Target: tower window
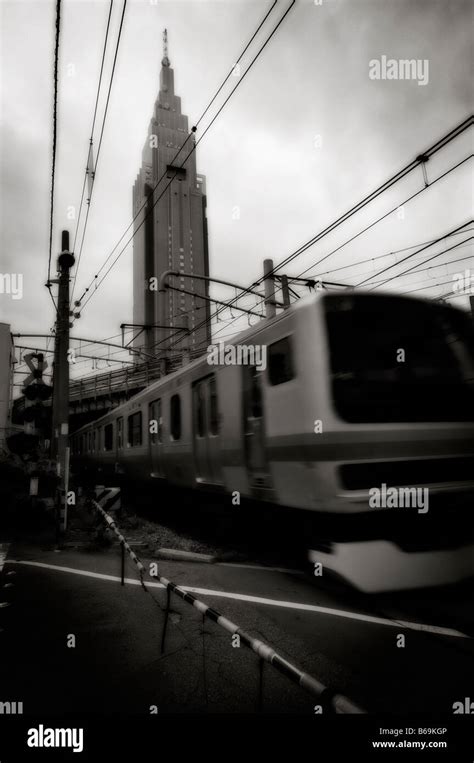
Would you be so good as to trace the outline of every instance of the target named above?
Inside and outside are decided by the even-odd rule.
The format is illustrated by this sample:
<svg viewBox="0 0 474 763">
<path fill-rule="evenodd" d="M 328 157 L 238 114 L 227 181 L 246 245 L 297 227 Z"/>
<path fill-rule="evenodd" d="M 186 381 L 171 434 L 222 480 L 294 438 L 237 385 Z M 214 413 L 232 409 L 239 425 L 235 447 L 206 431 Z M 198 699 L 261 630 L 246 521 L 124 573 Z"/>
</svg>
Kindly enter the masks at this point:
<svg viewBox="0 0 474 763">
<path fill-rule="evenodd" d="M 166 171 L 168 178 L 175 176 L 177 180 L 182 180 L 186 179 L 186 169 L 183 167 L 178 167 L 171 165 L 167 165 Z"/>
</svg>

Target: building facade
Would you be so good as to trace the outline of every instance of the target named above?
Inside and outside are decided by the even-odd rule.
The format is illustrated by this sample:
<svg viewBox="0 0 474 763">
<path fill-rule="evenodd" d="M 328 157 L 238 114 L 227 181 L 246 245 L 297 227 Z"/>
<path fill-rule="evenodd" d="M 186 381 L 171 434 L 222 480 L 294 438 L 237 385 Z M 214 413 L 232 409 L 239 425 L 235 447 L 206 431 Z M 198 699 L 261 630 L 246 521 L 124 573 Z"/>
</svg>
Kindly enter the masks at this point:
<svg viewBox="0 0 474 763">
<path fill-rule="evenodd" d="M 166 29 L 164 39 L 164 55 L 161 63 L 160 86 L 142 153 L 142 163 L 133 188 L 134 237 L 133 252 L 133 299 L 134 349 L 140 349 L 150 355 L 172 359 L 189 350 L 193 353 L 204 352 L 210 341 L 209 302 L 195 295 L 208 296 L 208 282 L 191 276 L 209 276 L 208 236 L 207 231 L 205 178 L 197 173 L 193 131 L 189 132 L 187 116 L 181 113 L 181 99 L 174 92 L 174 73 L 167 55 Z M 159 284 L 161 275 L 168 270 L 178 271 L 179 275 L 168 278 L 169 284 L 175 288 L 160 293 Z"/>
</svg>

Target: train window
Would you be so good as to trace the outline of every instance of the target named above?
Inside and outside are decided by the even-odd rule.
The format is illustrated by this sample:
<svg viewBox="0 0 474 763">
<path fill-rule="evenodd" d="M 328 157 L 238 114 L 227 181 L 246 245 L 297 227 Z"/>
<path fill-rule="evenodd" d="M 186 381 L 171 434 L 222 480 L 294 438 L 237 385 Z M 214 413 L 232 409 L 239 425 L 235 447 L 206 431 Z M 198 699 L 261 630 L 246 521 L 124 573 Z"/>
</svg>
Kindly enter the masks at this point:
<svg viewBox="0 0 474 763">
<path fill-rule="evenodd" d="M 180 397 L 177 393 L 171 397 L 170 402 L 170 428 L 171 436 L 173 440 L 179 440 L 181 436 L 181 402 Z"/>
<path fill-rule="evenodd" d="M 100 452 L 102 448 L 102 427 L 98 427 L 97 432 L 97 452 Z"/>
<path fill-rule="evenodd" d="M 128 417 L 128 445 L 132 447 L 138 446 L 142 444 L 142 415 L 141 411 L 138 411 Z"/>
<path fill-rule="evenodd" d="M 250 394 L 250 406 L 251 416 L 254 418 L 262 418 L 263 414 L 262 397 L 262 392 L 260 380 L 256 366 L 250 366 L 251 381 Z"/>
<path fill-rule="evenodd" d="M 268 376 L 270 384 L 274 386 L 287 382 L 294 378 L 292 351 L 290 337 L 286 337 L 268 346 Z"/>
<path fill-rule="evenodd" d="M 217 388 L 216 381 L 215 377 L 211 377 L 209 381 L 209 404 L 210 402 L 209 419 L 210 431 L 211 435 L 217 435 L 219 428 L 218 408 L 217 399 Z"/>
<path fill-rule="evenodd" d="M 113 423 L 104 426 L 104 451 L 111 451 L 113 448 Z"/>
<path fill-rule="evenodd" d="M 331 383 L 334 405 L 341 418 L 353 423 L 462 421 L 474 421 L 474 391 L 472 380 L 474 373 L 474 334 L 472 322 L 468 314 L 448 306 L 396 295 L 356 294 L 349 295 L 325 295 L 326 322 L 330 359 Z"/>
<path fill-rule="evenodd" d="M 197 435 L 200 437 L 204 437 L 206 433 L 205 418 L 205 389 L 204 382 L 200 382 L 196 387 L 195 395 L 196 405 L 196 417 Z"/>
<path fill-rule="evenodd" d="M 123 448 L 123 417 L 119 417 L 117 420 L 117 448 L 119 449 Z"/>
<path fill-rule="evenodd" d="M 97 449 L 97 431 L 95 428 L 92 433 L 92 451 L 95 453 Z"/>
<path fill-rule="evenodd" d="M 160 399 L 154 401 L 150 404 L 149 415 L 149 424 L 155 422 L 150 429 L 151 444 L 162 443 L 162 403 Z"/>
<path fill-rule="evenodd" d="M 89 430 L 87 438 L 87 449 L 89 453 L 92 451 L 92 431 Z"/>
</svg>

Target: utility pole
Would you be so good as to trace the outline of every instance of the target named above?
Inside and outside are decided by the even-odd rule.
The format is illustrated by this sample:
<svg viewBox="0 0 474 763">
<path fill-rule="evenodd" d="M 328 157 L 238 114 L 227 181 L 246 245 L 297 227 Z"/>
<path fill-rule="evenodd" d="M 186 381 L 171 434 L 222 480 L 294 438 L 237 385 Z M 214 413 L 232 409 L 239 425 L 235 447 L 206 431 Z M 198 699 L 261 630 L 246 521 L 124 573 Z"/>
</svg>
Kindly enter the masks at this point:
<svg viewBox="0 0 474 763">
<path fill-rule="evenodd" d="M 290 300 L 289 289 L 288 278 L 286 275 L 282 275 L 280 279 L 281 283 L 282 292 L 284 307 L 284 309 L 288 309 L 290 306 Z"/>
<path fill-rule="evenodd" d="M 62 231 L 62 251 L 58 258 L 59 277 L 58 282 L 58 300 L 55 345 L 55 362 L 53 382 L 53 429 L 52 436 L 53 454 L 56 458 L 58 476 L 60 481 L 57 493 L 57 525 L 58 535 L 66 531 L 67 521 L 67 505 L 66 501 L 68 484 L 69 458 L 69 447 L 68 443 L 69 427 L 69 362 L 68 358 L 70 321 L 69 306 L 69 272 L 75 261 L 73 255 L 69 250 L 69 231 Z"/>
<path fill-rule="evenodd" d="M 264 272 L 265 312 L 266 318 L 271 318 L 276 315 L 275 294 L 275 290 L 273 272 L 273 259 L 264 259 Z"/>
</svg>

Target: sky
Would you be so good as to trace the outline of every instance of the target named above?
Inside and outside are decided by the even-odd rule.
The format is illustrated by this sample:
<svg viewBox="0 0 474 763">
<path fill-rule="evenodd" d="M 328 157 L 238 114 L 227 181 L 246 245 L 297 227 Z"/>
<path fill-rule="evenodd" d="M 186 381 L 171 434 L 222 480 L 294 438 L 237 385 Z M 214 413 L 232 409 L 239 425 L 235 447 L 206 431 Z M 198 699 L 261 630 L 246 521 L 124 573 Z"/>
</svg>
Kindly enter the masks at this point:
<svg viewBox="0 0 474 763">
<path fill-rule="evenodd" d="M 211 276 L 248 285 L 262 274 L 264 257 L 280 262 L 469 116 L 473 101 L 472 5 L 468 0 L 298 0 L 197 148 L 197 170 L 206 176 Z M 191 125 L 195 123 L 272 4 L 258 0 L 182 1 L 128 0 L 75 295 L 83 293 L 132 220 L 132 190 L 158 89 L 163 29 L 168 28 L 170 61 L 175 73 L 175 89 Z M 52 0 L 0 0 L 1 170 L 1 227 L 0 274 L 23 274 L 23 298 L 0 292 L 0 321 L 10 323 L 14 333 L 48 333 L 53 325 L 53 308 L 45 285 L 48 270 L 55 10 Z M 465 163 L 315 268 L 312 264 L 424 186 L 421 167 L 292 262 L 283 272 L 293 276 L 305 271 L 342 283 L 357 283 L 414 251 L 413 247 L 444 235 L 473 218 L 472 163 Z M 62 0 L 52 271 L 54 275 L 62 228 L 73 236 L 80 201 L 109 4 L 108 0 Z M 71 334 L 96 340 L 118 335 L 120 323 L 132 323 L 132 247 L 131 243 L 75 323 Z M 448 238 L 407 262 L 407 267 L 457 243 L 462 245 L 436 259 L 430 269 L 392 281 L 386 288 L 432 297 L 452 292 L 454 275 L 469 271 L 474 289 L 474 253 L 468 233 Z M 223 92 L 197 131 L 198 138 L 292 0 L 278 0 L 273 12 Z M 426 165 L 429 183 L 472 153 L 472 128 L 435 155 Z M 426 67 L 425 85 L 414 79 L 371 79 L 371 60 L 414 59 Z M 104 80 L 108 85 L 123 0 L 114 0 Z M 232 324 L 228 311 L 216 334 L 221 339 L 247 324 L 247 316 Z M 93 373 L 91 360 L 75 365 L 73 376 Z M 217 298 L 230 299 L 234 291 L 216 287 L 210 292 Z M 467 308 L 468 298 L 455 295 L 451 303 Z M 100 126 L 105 100 L 106 86 L 97 111 Z M 104 354 L 97 346 L 86 352 Z M 255 305 L 249 297 L 240 304 Z M 410 247 L 406 252 L 380 257 Z"/>
</svg>

